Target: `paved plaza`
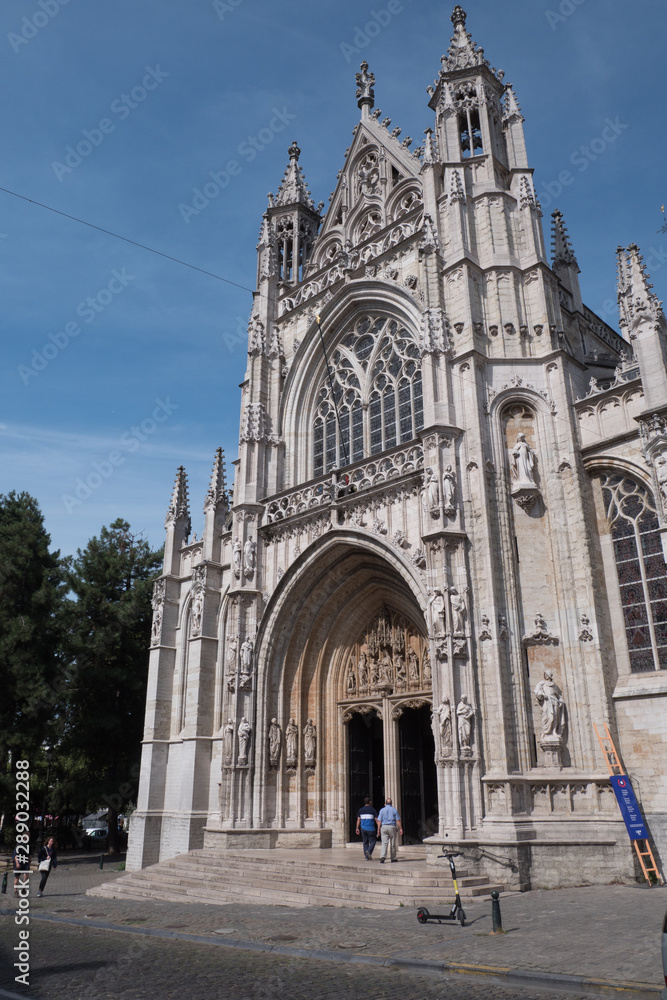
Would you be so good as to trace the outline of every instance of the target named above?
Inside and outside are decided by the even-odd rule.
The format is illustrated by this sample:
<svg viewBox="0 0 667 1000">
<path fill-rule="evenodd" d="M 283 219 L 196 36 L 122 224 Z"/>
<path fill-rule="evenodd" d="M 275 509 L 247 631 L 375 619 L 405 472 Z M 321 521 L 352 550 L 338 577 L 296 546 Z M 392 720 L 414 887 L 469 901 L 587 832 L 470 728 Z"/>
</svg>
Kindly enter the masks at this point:
<svg viewBox="0 0 667 1000">
<path fill-rule="evenodd" d="M 5 963 L 0 988 L 30 1000 L 74 1000 L 86 996 L 209 998 L 358 997 L 361 980 L 368 996 L 389 998 L 407 993 L 424 998 L 515 998 L 563 996 L 563 990 L 580 997 L 619 990 L 631 998 L 658 997 L 661 988 L 660 929 L 667 902 L 666 889 L 619 885 L 533 892 L 501 897 L 504 936 L 491 936 L 490 901 L 466 902 L 469 926 L 420 924 L 409 906 L 387 911 L 310 906 L 301 908 L 250 904 L 211 905 L 95 898 L 85 895 L 87 889 L 119 876 L 110 863 L 101 872 L 91 856 L 66 861 L 51 875 L 44 898 L 31 900 L 31 988 L 17 987 Z M 5 961 L 17 942 L 11 893 L 0 898 L 0 947 Z"/>
</svg>

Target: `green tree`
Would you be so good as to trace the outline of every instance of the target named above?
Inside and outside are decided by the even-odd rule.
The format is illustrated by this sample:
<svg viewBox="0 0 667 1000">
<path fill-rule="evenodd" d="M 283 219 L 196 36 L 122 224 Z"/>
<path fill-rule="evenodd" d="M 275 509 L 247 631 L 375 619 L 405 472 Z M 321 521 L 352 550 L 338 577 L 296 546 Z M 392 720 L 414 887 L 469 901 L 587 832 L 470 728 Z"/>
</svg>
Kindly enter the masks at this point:
<svg viewBox="0 0 667 1000">
<path fill-rule="evenodd" d="M 153 582 L 161 568 L 162 552 L 152 550 L 147 542 L 132 535 L 127 521 L 117 520 L 108 528 L 104 528 L 71 563 L 67 579 L 74 598 L 69 600 L 67 612 L 70 650 L 74 667 L 67 694 L 60 751 L 63 756 L 86 762 L 79 775 L 78 796 L 85 799 L 90 807 L 107 806 L 109 815 L 109 853 L 118 852 L 117 817 L 123 803 L 136 798 L 145 704 L 152 608 L 151 599 Z"/>
<path fill-rule="evenodd" d="M 3 811 L 14 815 L 6 795 L 14 796 L 9 761 L 28 758 L 33 770 L 42 764 L 44 746 L 57 740 L 57 702 L 66 682 L 66 665 L 63 655 L 62 613 L 65 590 L 64 567 L 59 552 L 49 552 L 50 542 L 37 501 L 27 493 L 12 492 L 0 498 L 0 753 L 5 765 L 1 791 Z M 39 807 L 39 791 L 33 787 L 38 796 L 33 807 Z"/>
</svg>

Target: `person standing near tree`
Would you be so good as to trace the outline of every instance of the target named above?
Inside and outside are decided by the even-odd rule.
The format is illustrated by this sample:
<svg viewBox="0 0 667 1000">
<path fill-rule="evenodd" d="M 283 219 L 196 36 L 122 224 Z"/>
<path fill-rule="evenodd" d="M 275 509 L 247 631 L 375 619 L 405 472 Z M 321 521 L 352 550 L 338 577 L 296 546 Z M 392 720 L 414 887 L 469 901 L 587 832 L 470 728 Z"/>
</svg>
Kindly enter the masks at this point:
<svg viewBox="0 0 667 1000">
<path fill-rule="evenodd" d="M 50 837 L 40 851 L 38 857 L 38 867 L 40 875 L 40 883 L 37 895 L 40 897 L 44 895 L 44 891 L 51 869 L 55 869 L 58 865 L 56 850 L 56 843 L 54 838 Z"/>
<path fill-rule="evenodd" d="M 377 842 L 376 827 L 378 814 L 376 810 L 372 805 L 372 801 L 370 797 L 364 799 L 364 806 L 359 809 L 357 817 L 356 828 L 356 834 L 362 836 L 362 841 L 364 856 L 368 861 L 372 860 L 372 853 Z"/>
<path fill-rule="evenodd" d="M 397 832 L 402 836 L 403 832 L 401 821 L 398 811 L 393 807 L 391 798 L 387 797 L 385 801 L 385 806 L 381 809 L 377 820 L 377 824 L 381 839 L 381 852 L 380 863 L 384 863 L 386 858 L 388 846 L 390 848 L 390 858 L 391 862 L 396 862 L 397 840 Z"/>
</svg>

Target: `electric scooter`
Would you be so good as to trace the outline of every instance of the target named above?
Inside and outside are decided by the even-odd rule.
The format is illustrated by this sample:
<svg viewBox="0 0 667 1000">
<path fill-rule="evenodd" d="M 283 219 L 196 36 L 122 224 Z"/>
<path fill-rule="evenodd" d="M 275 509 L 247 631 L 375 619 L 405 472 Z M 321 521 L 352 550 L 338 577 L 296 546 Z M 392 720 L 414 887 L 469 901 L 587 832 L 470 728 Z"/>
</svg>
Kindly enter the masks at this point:
<svg viewBox="0 0 667 1000">
<path fill-rule="evenodd" d="M 455 890 L 455 899 L 450 911 L 448 914 L 431 914 L 426 907 L 420 907 L 417 912 L 417 918 L 419 922 L 423 924 L 430 920 L 437 920 L 438 924 L 444 921 L 454 921 L 458 920 L 461 926 L 464 927 L 466 916 L 462 906 L 456 876 L 456 871 L 454 858 L 462 856 L 462 852 L 446 852 L 439 858 L 447 858 L 450 867 Z"/>
</svg>

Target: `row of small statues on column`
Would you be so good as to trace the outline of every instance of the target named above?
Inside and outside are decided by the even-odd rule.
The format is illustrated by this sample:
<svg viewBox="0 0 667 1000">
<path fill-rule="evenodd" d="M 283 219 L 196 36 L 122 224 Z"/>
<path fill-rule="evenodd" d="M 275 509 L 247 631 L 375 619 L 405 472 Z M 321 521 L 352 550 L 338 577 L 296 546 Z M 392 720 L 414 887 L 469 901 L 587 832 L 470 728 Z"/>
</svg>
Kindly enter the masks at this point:
<svg viewBox="0 0 667 1000">
<path fill-rule="evenodd" d="M 291 769 L 297 768 L 298 756 L 299 732 L 295 719 L 291 718 L 285 730 L 284 738 L 286 768 Z M 303 744 L 304 764 L 305 768 L 314 768 L 316 764 L 317 738 L 317 731 L 313 719 L 308 718 L 303 730 Z M 283 736 L 281 728 L 276 719 L 272 717 L 268 730 L 269 764 L 275 768 L 279 765 L 283 742 Z"/>
<path fill-rule="evenodd" d="M 436 749 L 435 764 L 452 757 L 454 753 L 453 740 L 453 728 L 452 705 L 449 698 L 445 696 L 433 713 L 438 719 L 437 727 L 439 738 L 439 745 Z M 475 711 L 464 694 L 462 695 L 456 709 L 456 714 L 458 737 L 458 745 L 460 756 L 471 758 L 473 753 L 472 746 Z"/>
</svg>

